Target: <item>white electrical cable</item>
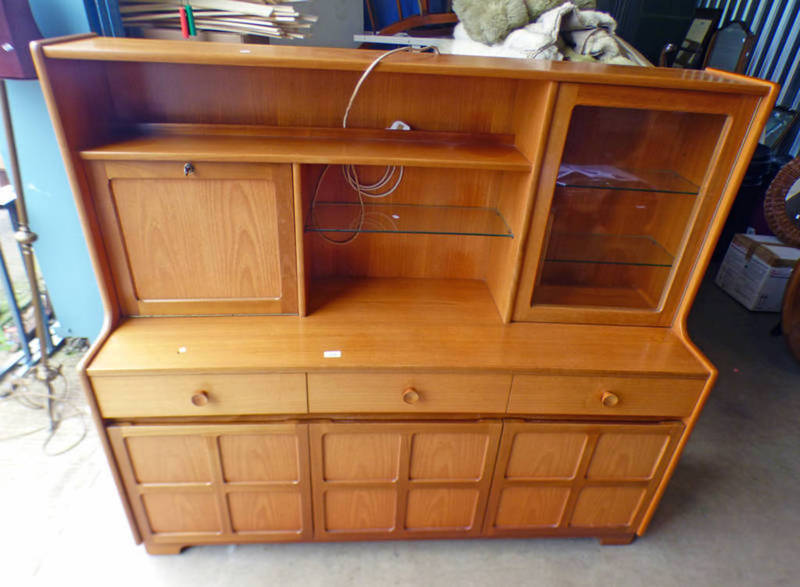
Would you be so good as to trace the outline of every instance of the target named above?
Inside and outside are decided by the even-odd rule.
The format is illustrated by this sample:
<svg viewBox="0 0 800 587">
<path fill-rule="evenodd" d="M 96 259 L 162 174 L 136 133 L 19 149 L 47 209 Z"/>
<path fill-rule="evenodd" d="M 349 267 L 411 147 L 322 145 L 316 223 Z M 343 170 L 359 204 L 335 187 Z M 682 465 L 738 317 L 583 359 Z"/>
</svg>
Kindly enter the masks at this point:
<svg viewBox="0 0 800 587">
<path fill-rule="evenodd" d="M 396 191 L 402 181 L 404 173 L 404 166 L 387 166 L 383 176 L 374 183 L 369 185 L 361 183 L 355 165 L 343 165 L 342 170 L 343 176 L 350 187 L 356 192 L 359 206 L 359 218 L 353 229 L 352 235 L 342 240 L 332 239 L 322 232 L 318 233 L 321 238 L 327 242 L 337 245 L 349 244 L 355 240 L 363 227 L 365 215 L 365 197 L 375 199 L 384 198 Z M 429 46 L 416 49 L 410 46 L 404 46 L 386 52 L 377 57 L 362 74 L 355 86 L 348 102 L 342 121 L 342 128 L 347 128 L 347 121 L 351 110 L 362 85 L 371 73 L 383 59 L 395 53 L 415 51 L 423 52 L 429 50 L 438 54 L 438 49 L 433 46 Z M 311 202 L 310 219 L 314 226 L 314 214 L 319 190 L 330 166 L 326 165 L 317 181 Z"/>
</svg>

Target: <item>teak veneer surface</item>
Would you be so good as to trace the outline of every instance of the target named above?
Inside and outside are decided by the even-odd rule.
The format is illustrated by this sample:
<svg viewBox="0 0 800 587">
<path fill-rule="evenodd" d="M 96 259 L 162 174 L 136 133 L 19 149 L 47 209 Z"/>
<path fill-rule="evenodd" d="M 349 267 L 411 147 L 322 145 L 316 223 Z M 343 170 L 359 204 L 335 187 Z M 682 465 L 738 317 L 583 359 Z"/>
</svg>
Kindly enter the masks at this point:
<svg viewBox="0 0 800 587">
<path fill-rule="evenodd" d="M 749 82 L 702 71 L 636 67 L 506 58 L 400 53 L 381 62 L 381 72 L 418 73 L 583 82 L 588 83 L 633 85 L 753 94 L 765 94 L 765 89 Z M 202 65 L 263 66 L 323 70 L 362 71 L 382 52 L 366 50 L 354 51 L 348 49 L 251 45 L 214 43 L 203 47 L 201 52 L 196 46 L 179 41 L 150 41 L 143 43 L 136 39 L 113 39 L 105 37 L 91 37 L 70 42 L 42 46 L 43 53 L 47 58 L 104 61 L 126 61 L 188 63 Z"/>
<path fill-rule="evenodd" d="M 670 329 L 592 325 L 519 323 L 503 324 L 485 285 L 479 281 L 420 279 L 335 279 L 313 282 L 310 314 L 302 319 L 294 316 L 229 316 L 178 318 L 167 317 L 126 319 L 110 337 L 87 370 L 92 376 L 142 372 L 213 371 L 267 371 L 408 369 L 443 371 L 471 369 L 513 371 L 646 373 L 704 378 L 710 374 Z M 341 351 L 341 358 L 323 358 L 324 351 Z"/>
<path fill-rule="evenodd" d="M 431 138 L 421 141 L 396 138 L 381 133 L 375 138 L 356 132 L 352 138 L 345 135 L 334 137 L 305 133 L 309 136 L 285 136 L 282 132 L 280 136 L 245 136 L 189 134 L 164 136 L 158 134 L 133 138 L 83 150 L 80 157 L 87 160 L 115 160 L 222 161 L 260 163 L 281 163 L 288 162 L 308 164 L 328 163 L 337 164 L 383 165 L 388 163 L 424 167 L 440 167 L 518 171 L 528 171 L 531 163 L 511 145 L 496 144 L 475 140 L 447 140 L 437 141 Z"/>
</svg>

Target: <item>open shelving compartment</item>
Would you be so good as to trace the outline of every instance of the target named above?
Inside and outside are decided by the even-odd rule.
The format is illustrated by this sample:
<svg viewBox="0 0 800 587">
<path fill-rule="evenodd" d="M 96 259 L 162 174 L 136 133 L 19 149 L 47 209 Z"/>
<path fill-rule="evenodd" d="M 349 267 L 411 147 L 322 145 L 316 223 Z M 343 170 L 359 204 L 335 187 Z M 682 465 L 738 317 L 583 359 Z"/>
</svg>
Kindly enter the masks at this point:
<svg viewBox="0 0 800 587">
<path fill-rule="evenodd" d="M 62 62 L 57 75 L 81 77 L 98 92 L 89 97 L 64 95 L 62 100 L 80 102 L 97 120 L 90 133 L 80 134 L 76 150 L 83 162 L 156 162 L 233 164 L 284 164 L 292 166 L 296 240 L 303 253 L 298 259 L 298 293 L 305 292 L 308 315 L 336 298 L 338 289 L 327 285 L 341 279 L 357 279 L 368 292 L 370 280 L 394 279 L 410 300 L 430 295 L 432 304 L 467 291 L 496 313 L 498 323 L 510 321 L 514 284 L 513 276 L 530 207 L 540 134 L 545 131 L 557 84 L 547 81 L 411 72 L 374 71 L 362 86 L 350 113 L 347 128 L 342 128 L 342 118 L 362 69 L 343 70 L 296 68 L 278 62 L 275 67 L 231 66 L 103 60 L 78 63 Z M 353 243 L 337 247 L 322 237 L 344 237 L 362 208 L 338 170 L 344 165 L 355 165 L 366 180 L 387 165 L 404 166 L 404 175 L 399 189 L 384 201 L 370 201 L 363 209 L 367 221 Z M 310 205 L 315 185 L 325 166 L 330 168 L 312 219 Z M 411 131 L 387 130 L 396 119 L 408 123 Z M 476 282 L 462 289 L 464 280 Z"/>
<path fill-rule="evenodd" d="M 715 114 L 577 105 L 573 110 L 554 190 L 545 237 L 545 244 L 531 301 L 533 305 L 573 306 L 657 311 L 669 287 L 670 278 L 686 244 L 702 195 L 702 186 L 725 124 L 725 116 Z"/>
<path fill-rule="evenodd" d="M 395 280 L 396 292 L 406 291 L 411 299 L 433 294 L 432 304 L 449 299 L 448 284 L 463 292 L 480 290 L 464 284 L 465 280 L 484 283 L 499 309 L 505 294 L 504 272 L 512 266 L 519 243 L 531 172 L 420 167 L 405 167 L 398 188 L 387 197 L 378 199 L 363 197 L 363 207 L 356 192 L 346 182 L 339 166 L 300 165 L 305 227 L 304 247 L 309 285 L 309 309 L 311 313 L 324 306 L 340 289 L 329 285 L 344 279 L 349 280 L 348 295 L 353 293 L 353 283 L 367 286 L 365 279 Z M 361 183 L 370 183 L 383 174 L 386 167 L 360 166 L 356 167 Z"/>
</svg>

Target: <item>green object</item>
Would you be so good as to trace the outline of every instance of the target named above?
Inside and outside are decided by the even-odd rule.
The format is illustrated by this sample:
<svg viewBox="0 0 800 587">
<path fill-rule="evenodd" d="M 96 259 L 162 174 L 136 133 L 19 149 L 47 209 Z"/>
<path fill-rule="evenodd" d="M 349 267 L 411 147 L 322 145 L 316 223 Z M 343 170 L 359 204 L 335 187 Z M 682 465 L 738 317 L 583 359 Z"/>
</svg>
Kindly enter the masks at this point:
<svg viewBox="0 0 800 587">
<path fill-rule="evenodd" d="M 491 45 L 502 41 L 511 31 L 525 26 L 531 22 L 537 20 L 542 14 L 567 2 L 569 0 L 453 0 L 453 9 L 469 36 L 472 40 Z M 596 5 L 596 0 L 571 0 L 579 10 L 594 9 Z"/>
<path fill-rule="evenodd" d="M 188 27 L 190 36 L 197 36 L 196 30 L 193 12 L 191 6 L 187 4 L 185 7 Z"/>
<path fill-rule="evenodd" d="M 528 12 L 524 0 L 453 0 L 453 9 L 461 22 L 470 38 L 476 41 L 491 45 L 502 41 L 511 31 L 526 25 L 529 21 Z"/>
<path fill-rule="evenodd" d="M 567 2 L 569 0 L 524 0 L 527 7 L 528 16 L 530 21 L 534 21 L 539 18 L 542 14 Z M 590 10 L 596 7 L 596 0 L 570 0 L 579 10 Z"/>
</svg>

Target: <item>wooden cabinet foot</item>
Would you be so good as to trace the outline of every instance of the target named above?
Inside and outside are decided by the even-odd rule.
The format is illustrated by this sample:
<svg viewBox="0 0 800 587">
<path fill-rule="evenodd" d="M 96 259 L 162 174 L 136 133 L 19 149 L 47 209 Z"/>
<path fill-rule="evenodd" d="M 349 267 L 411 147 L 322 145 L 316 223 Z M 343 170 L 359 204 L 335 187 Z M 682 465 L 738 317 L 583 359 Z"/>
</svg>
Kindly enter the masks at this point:
<svg viewBox="0 0 800 587">
<path fill-rule="evenodd" d="M 626 534 L 624 535 L 609 536 L 601 537 L 598 539 L 601 545 L 605 546 L 622 545 L 626 545 L 632 543 L 637 536 L 634 534 Z"/>
<path fill-rule="evenodd" d="M 181 544 L 148 543 L 145 543 L 146 552 L 151 555 L 175 555 L 180 553 L 186 546 Z"/>
</svg>

